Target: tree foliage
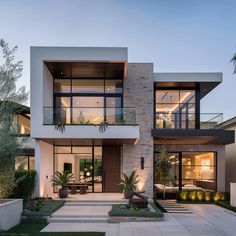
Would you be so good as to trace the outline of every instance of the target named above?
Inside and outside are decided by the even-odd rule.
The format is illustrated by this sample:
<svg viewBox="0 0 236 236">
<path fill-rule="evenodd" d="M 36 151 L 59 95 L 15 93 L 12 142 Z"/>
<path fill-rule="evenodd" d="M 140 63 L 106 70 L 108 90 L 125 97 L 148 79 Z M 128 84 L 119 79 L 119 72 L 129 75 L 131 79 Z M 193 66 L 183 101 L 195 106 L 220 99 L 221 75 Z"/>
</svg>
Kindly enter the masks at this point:
<svg viewBox="0 0 236 236">
<path fill-rule="evenodd" d="M 232 73 L 236 73 L 236 52 L 231 60 L 232 63 L 233 61 L 234 67 L 234 72 Z"/>
<path fill-rule="evenodd" d="M 28 93 L 26 93 L 24 86 L 17 89 L 16 84 L 17 80 L 21 77 L 23 68 L 23 62 L 19 61 L 15 62 L 15 54 L 17 50 L 17 47 L 10 49 L 7 43 L 2 39 L 0 39 L 0 47 L 2 51 L 0 62 L 1 62 L 0 67 L 0 198 L 8 196 L 14 185 L 14 177 L 15 173 L 14 170 L 15 156 L 19 155 L 21 150 L 21 144 L 17 138 L 18 128 L 12 122 L 13 115 L 20 109 L 20 105 L 27 101 L 28 97 Z"/>
</svg>

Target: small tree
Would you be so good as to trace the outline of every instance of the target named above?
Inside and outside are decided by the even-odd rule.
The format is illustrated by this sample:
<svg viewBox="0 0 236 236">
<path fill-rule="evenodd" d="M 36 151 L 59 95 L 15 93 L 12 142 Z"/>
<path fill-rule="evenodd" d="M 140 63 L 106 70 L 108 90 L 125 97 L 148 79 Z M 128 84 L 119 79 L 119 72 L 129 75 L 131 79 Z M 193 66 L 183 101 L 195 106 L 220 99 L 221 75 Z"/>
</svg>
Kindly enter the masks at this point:
<svg viewBox="0 0 236 236">
<path fill-rule="evenodd" d="M 2 63 L 0 66 L 0 198 L 8 197 L 15 184 L 14 183 L 14 178 L 15 172 L 14 168 L 15 161 L 15 157 L 21 153 L 21 144 L 17 138 L 18 128 L 12 122 L 13 115 L 18 111 L 20 107 L 19 105 L 27 101 L 28 95 L 25 91 L 25 87 L 16 88 L 16 82 L 21 76 L 23 68 L 22 61 L 15 62 L 15 52 L 17 51 L 17 47 L 10 49 L 7 43 L 2 39 L 0 39 L 0 47 L 2 50 L 2 57 L 0 60 Z"/>
<path fill-rule="evenodd" d="M 171 166 L 171 162 L 167 153 L 165 149 L 163 149 L 160 153 L 156 161 L 156 171 L 159 172 L 160 178 L 160 182 L 164 185 L 163 194 L 163 198 L 165 198 L 165 187 L 167 183 L 171 180 L 170 172 Z"/>
<path fill-rule="evenodd" d="M 234 67 L 234 72 L 232 73 L 236 73 L 236 52 L 231 60 L 232 63 L 233 61 Z"/>
</svg>

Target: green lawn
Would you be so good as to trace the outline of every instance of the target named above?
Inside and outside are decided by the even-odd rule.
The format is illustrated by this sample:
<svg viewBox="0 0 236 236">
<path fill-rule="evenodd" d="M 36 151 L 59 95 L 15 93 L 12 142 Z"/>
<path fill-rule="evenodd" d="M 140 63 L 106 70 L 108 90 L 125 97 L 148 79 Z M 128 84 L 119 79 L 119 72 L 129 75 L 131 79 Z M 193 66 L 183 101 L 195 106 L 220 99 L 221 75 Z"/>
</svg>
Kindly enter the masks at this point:
<svg viewBox="0 0 236 236">
<path fill-rule="evenodd" d="M 29 222 L 36 223 L 47 223 L 47 217 L 51 215 L 51 214 L 62 206 L 64 206 L 63 205 L 65 201 L 60 200 L 44 199 L 40 199 L 38 200 L 34 200 L 30 201 L 29 206 L 25 209 L 24 210 L 22 214 L 22 221 L 26 223 L 31 223 Z"/>
<path fill-rule="evenodd" d="M 57 236 L 67 236 L 65 235 L 72 236 L 105 236 L 105 233 L 95 232 L 75 232 L 71 233 L 67 232 L 55 233 L 49 232 L 51 233 L 40 233 L 40 232 L 47 224 L 26 223 L 25 223 L 21 223 L 8 231 L 3 233 L 0 233 L 1 236 L 29 236 L 27 235 L 34 236 Z"/>
</svg>

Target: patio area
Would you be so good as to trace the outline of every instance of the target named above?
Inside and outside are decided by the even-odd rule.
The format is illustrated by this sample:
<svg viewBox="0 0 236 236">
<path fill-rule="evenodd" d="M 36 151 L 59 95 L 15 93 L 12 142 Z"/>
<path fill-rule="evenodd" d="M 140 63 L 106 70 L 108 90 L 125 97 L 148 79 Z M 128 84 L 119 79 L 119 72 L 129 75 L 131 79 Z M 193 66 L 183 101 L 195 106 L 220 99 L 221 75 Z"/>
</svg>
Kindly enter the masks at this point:
<svg viewBox="0 0 236 236">
<path fill-rule="evenodd" d="M 42 230 L 42 232 L 84 232 L 88 231 L 93 232 L 106 232 L 106 236 L 142 236 L 144 235 L 149 236 L 156 235 L 158 236 L 167 235 L 191 236 L 189 235 L 198 236 L 235 236 L 236 228 L 235 222 L 236 218 L 236 214 L 223 208 L 213 205 L 187 205 L 185 206 L 194 213 L 192 215 L 167 213 L 166 212 L 164 221 L 154 222 L 126 222 L 117 224 L 101 223 L 51 223 Z"/>
<path fill-rule="evenodd" d="M 126 199 L 124 199 L 124 197 L 123 193 L 87 193 L 85 194 L 70 194 L 67 196 L 69 197 L 64 200 L 69 201 L 79 201 L 83 202 L 84 201 L 88 202 L 89 201 L 107 201 L 111 202 L 115 201 L 116 202 L 118 201 L 122 203 L 122 202 L 125 203 L 129 201 Z M 59 199 L 58 194 L 54 194 L 53 197 L 53 199 Z"/>
</svg>

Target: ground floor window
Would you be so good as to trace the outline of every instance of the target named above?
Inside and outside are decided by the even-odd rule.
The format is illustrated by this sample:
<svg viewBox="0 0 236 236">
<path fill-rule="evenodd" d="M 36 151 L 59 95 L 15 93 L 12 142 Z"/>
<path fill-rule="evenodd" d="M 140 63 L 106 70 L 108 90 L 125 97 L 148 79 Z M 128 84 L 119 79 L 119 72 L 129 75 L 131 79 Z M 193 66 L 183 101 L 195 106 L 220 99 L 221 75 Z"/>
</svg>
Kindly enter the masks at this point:
<svg viewBox="0 0 236 236">
<path fill-rule="evenodd" d="M 16 156 L 15 159 L 15 170 L 34 170 L 35 168 L 35 158 L 34 156 L 30 156 L 24 155 L 26 156 Z"/>
<path fill-rule="evenodd" d="M 54 146 L 54 167 L 55 171 L 60 171 L 67 170 L 74 174 L 74 183 L 85 183 L 87 186 L 87 192 L 102 192 L 102 146 Z"/>
<path fill-rule="evenodd" d="M 205 190 L 216 191 L 216 153 L 212 152 L 167 152 L 166 154 L 168 157 L 171 164 L 171 169 L 170 167 L 168 181 L 165 182 L 166 189 L 167 191 L 184 190 Z M 154 183 L 156 189 L 162 191 L 164 186 L 160 177 L 160 173 L 156 167 L 154 169 Z M 160 157 L 160 153 L 156 152 L 155 155 L 155 164 Z"/>
<path fill-rule="evenodd" d="M 54 171 L 62 171 L 67 170 L 74 174 L 74 179 L 70 186 L 68 187 L 71 188 L 71 185 L 77 186 L 79 191 L 81 185 L 86 185 L 86 192 L 117 192 L 118 190 L 117 185 L 120 179 L 121 146 L 97 146 L 93 145 L 87 146 L 81 146 L 65 145 L 63 146 L 54 146 Z M 56 193 L 59 189 L 55 186 L 54 190 Z"/>
</svg>

